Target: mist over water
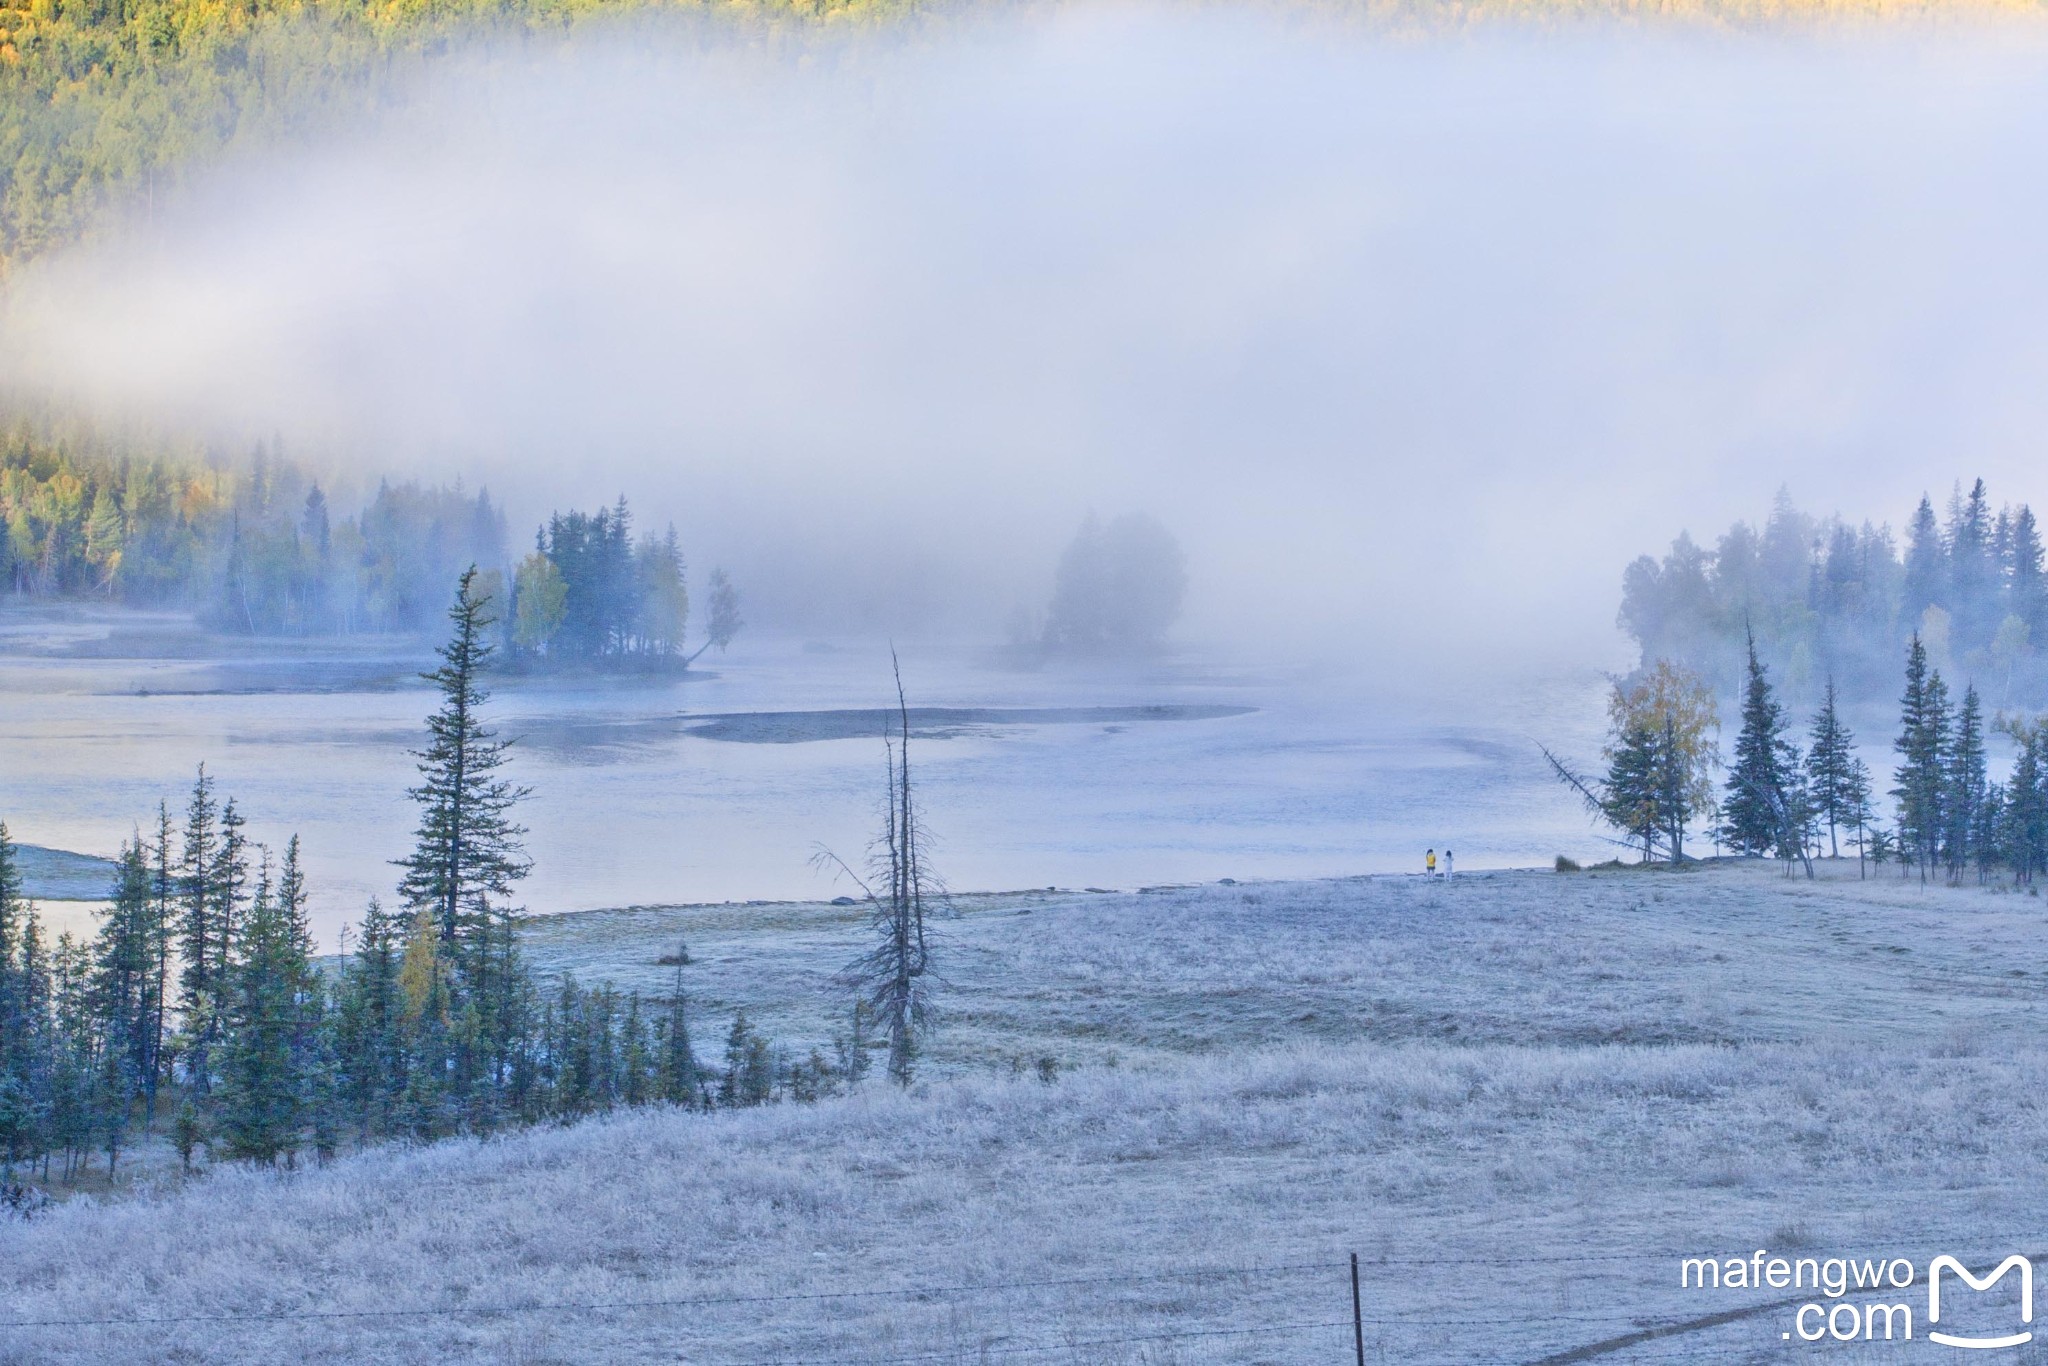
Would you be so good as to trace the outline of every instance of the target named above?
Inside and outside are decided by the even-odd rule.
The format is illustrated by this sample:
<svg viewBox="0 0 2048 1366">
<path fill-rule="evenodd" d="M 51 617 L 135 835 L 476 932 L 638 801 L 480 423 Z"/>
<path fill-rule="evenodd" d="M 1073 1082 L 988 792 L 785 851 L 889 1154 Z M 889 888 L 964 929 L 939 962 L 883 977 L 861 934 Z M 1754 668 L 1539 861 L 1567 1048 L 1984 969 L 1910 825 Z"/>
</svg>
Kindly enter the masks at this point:
<svg viewBox="0 0 2048 1366">
<path fill-rule="evenodd" d="M 912 760 L 939 871 L 964 892 L 1415 871 L 1424 847 L 1455 848 L 1462 869 L 1545 863 L 1557 851 L 1603 858 L 1610 847 L 1558 792 L 1529 736 L 1585 753 L 1596 741 L 1602 683 L 1596 670 L 1499 674 L 1429 699 L 1379 690 L 1357 676 L 1189 654 L 1145 666 L 1014 672 L 919 648 L 903 660 L 914 711 Z M 813 859 L 823 847 L 859 868 L 879 820 L 882 708 L 891 700 L 886 648 L 766 636 L 684 685 L 498 678 L 489 712 L 513 746 L 509 774 L 533 791 L 521 809 L 535 868 L 519 899 L 534 912 L 685 902 L 829 898 L 859 889 Z M 417 815 L 404 796 L 432 695 L 414 674 L 422 659 L 383 642 L 161 659 L 123 650 L 118 622 L 0 632 L 0 748 L 10 759 L 0 806 L 19 841 L 109 855 L 167 799 L 175 818 L 200 761 L 248 816 L 252 837 L 277 849 L 298 833 L 311 882 L 313 928 L 330 950 L 372 894 L 388 900 Z M 86 909 L 55 907 L 59 927 L 88 927 Z"/>
<path fill-rule="evenodd" d="M 330 469 L 488 483 L 521 531 L 554 509 L 632 497 L 643 528 L 676 521 L 698 587 L 713 564 L 733 570 L 751 626 L 713 677 L 677 689 L 520 683 L 499 699 L 534 797 L 532 907 L 831 894 L 806 861 L 818 842 L 857 855 L 869 829 L 879 741 L 738 744 L 691 732 L 688 712 L 869 709 L 887 700 L 886 641 L 905 645 L 913 703 L 945 707 L 1253 707 L 1196 721 L 993 726 L 930 739 L 927 804 L 962 888 L 1328 874 L 1411 867 L 1417 848 L 1454 841 L 1465 867 L 1604 851 L 1534 754 L 1535 737 L 1586 760 L 1599 745 L 1601 670 L 1630 662 L 1613 618 L 1628 558 L 1763 512 L 1781 483 L 1808 509 L 1897 522 L 1923 490 L 1981 473 L 2001 498 L 2039 501 L 2048 262 L 2037 245 L 2048 159 L 2048 47 L 2029 29 L 1654 37 L 1590 28 L 1406 42 L 1241 13 L 1073 12 L 869 36 L 754 40 L 702 26 L 619 28 L 448 59 L 372 121 L 205 177 L 115 241 L 38 264 L 13 283 L 0 336 L 0 368 L 17 387 L 239 449 L 265 438 Z M 300 828 L 320 892 L 323 938 L 389 881 L 408 834 L 405 751 L 427 706 L 405 658 L 385 682 L 325 692 L 314 660 L 274 689 L 152 685 L 128 664 L 7 663 L 11 815 L 22 838 L 106 853 L 205 757 L 274 839 Z M 1014 608 L 1043 609 L 1060 548 L 1086 513 L 1157 515 L 1186 547 L 1191 584 L 1176 653 L 1127 668 L 1005 672 L 985 654 Z"/>
<path fill-rule="evenodd" d="M 744 41 L 701 26 L 652 26 L 452 59 L 367 127 L 214 174 L 117 245 L 46 263 L 15 289 L 4 366 L 22 382 L 239 443 L 279 433 L 302 456 L 488 482 L 521 522 L 627 491 L 648 523 L 678 522 L 694 566 L 730 565 L 757 620 L 796 628 L 995 635 L 1010 608 L 1042 605 L 1057 549 L 1085 512 L 1154 511 L 1190 549 L 1192 637 L 1380 660 L 1404 673 L 1509 651 L 1609 652 L 1619 569 L 1630 555 L 1762 510 L 1781 482 L 1807 507 L 1898 520 L 1924 486 L 1979 471 L 2012 498 L 2035 496 L 2048 268 L 2036 246 L 2048 129 L 2048 49 L 2028 30 L 1646 38 L 1597 29 L 1403 42 L 1247 14 L 1114 11 L 926 27 L 909 36 Z"/>
</svg>

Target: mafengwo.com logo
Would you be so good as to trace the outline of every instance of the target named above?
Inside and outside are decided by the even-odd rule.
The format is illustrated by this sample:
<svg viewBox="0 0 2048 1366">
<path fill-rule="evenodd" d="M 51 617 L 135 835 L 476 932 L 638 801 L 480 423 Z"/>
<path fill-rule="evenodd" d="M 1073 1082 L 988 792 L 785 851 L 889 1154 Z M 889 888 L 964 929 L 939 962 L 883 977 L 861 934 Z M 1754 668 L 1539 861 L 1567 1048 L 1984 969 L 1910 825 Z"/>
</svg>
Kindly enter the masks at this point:
<svg viewBox="0 0 2048 1366">
<path fill-rule="evenodd" d="M 1789 1342 L 1924 1342 L 1952 1348 L 1997 1349 L 2024 1346 L 2033 1340 L 2033 1265 L 2024 1255 L 1977 1259 L 1976 1267 L 1951 1253 L 1934 1256 L 1922 1267 L 1909 1258 L 1829 1258 L 1777 1256 L 1761 1248 L 1746 1258 L 1690 1258 L 1681 1260 L 1681 1287 L 1688 1290 L 1792 1291 L 1776 1309 L 1782 1339 Z"/>
</svg>

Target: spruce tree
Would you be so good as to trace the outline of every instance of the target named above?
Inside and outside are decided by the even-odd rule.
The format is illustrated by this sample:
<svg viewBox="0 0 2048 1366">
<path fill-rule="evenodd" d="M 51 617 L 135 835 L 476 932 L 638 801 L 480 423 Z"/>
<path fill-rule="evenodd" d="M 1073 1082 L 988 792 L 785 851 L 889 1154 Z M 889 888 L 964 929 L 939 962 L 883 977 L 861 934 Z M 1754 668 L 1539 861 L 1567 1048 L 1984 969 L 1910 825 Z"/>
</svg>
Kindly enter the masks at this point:
<svg viewBox="0 0 2048 1366">
<path fill-rule="evenodd" d="M 2048 645 L 2048 590 L 2044 590 L 2043 547 L 2037 522 L 2029 507 L 2021 504 L 2014 516 L 2007 553 L 2008 606 L 2010 612 L 2027 625 L 2035 643 Z"/>
<path fill-rule="evenodd" d="M 354 1120 L 363 1143 L 386 1129 L 405 1086 L 404 998 L 400 981 L 400 961 L 403 950 L 403 924 L 373 897 L 365 912 L 354 953 L 344 971 L 334 1025 L 338 1092 Z"/>
<path fill-rule="evenodd" d="M 0 1176 L 11 1177 L 15 1164 L 30 1159 L 34 1151 L 40 1104 L 34 1060 L 37 1029 L 31 974 L 36 959 L 31 939 L 32 909 L 26 902 L 15 851 L 4 822 L 0 822 Z"/>
<path fill-rule="evenodd" d="M 1917 629 L 1926 608 L 1947 601 L 1948 578 L 1945 550 L 1930 499 L 1924 494 L 1909 523 L 1901 607 L 1905 621 Z"/>
<path fill-rule="evenodd" d="M 1630 725 L 1608 749 L 1609 765 L 1602 791 L 1604 814 L 1612 825 L 1640 847 L 1642 862 L 1653 859 L 1656 843 L 1664 831 L 1659 778 L 1660 735 L 1647 724 Z"/>
<path fill-rule="evenodd" d="M 1838 829 L 1856 824 L 1856 760 L 1853 735 L 1839 715 L 1835 680 L 1830 676 L 1826 683 L 1821 707 L 1813 720 L 1807 759 L 1807 778 L 1816 813 L 1827 831 L 1830 858 L 1839 858 Z"/>
<path fill-rule="evenodd" d="M 1776 854 L 1787 858 L 1794 857 L 1799 815 L 1792 809 L 1794 766 L 1791 748 L 1784 738 L 1784 714 L 1769 683 L 1767 670 L 1758 657 L 1753 634 L 1748 638 L 1747 673 L 1741 723 L 1723 804 L 1723 841 L 1738 853 L 1755 855 Z"/>
<path fill-rule="evenodd" d="M 98 1106 L 105 1121 L 110 1171 L 116 1159 L 132 1103 L 141 1095 L 154 1066 L 153 1035 L 157 1011 L 154 930 L 149 869 L 139 840 L 124 847 L 117 865 L 113 904 L 94 941 L 92 994 L 99 1083 Z"/>
<path fill-rule="evenodd" d="M 422 782 L 407 793 L 421 810 L 414 852 L 399 864 L 404 870 L 399 889 L 407 908 L 431 914 L 443 946 L 455 957 L 474 941 L 487 941 L 494 913 L 530 869 L 521 844 L 525 830 L 512 819 L 513 806 L 528 792 L 499 776 L 508 748 L 484 723 L 481 709 L 489 697 L 479 680 L 494 650 L 485 632 L 494 619 L 476 589 L 477 571 L 473 565 L 462 574 L 450 612 L 451 636 L 437 651 L 443 663 L 424 677 L 440 690 L 441 706 L 428 720 L 429 744 L 414 754 Z"/>
<path fill-rule="evenodd" d="M 153 1127 L 159 1088 L 167 1082 L 172 1061 L 168 1047 L 168 1030 L 172 992 L 171 970 L 176 923 L 178 883 L 171 852 L 172 823 L 167 804 L 160 800 L 156 837 L 148 846 L 150 889 L 150 945 L 153 957 L 150 993 L 154 1009 L 149 1024 L 149 1068 L 143 1077 L 144 1127 Z"/>
<path fill-rule="evenodd" d="M 678 953 L 668 1011 L 656 1029 L 658 1095 L 669 1103 L 690 1107 L 697 1106 L 703 1079 L 700 1065 L 694 1053 L 687 1021 L 687 1005 L 682 968 L 685 955 Z"/>
<path fill-rule="evenodd" d="M 1980 701 L 1974 685 L 1968 685 L 1956 719 L 1947 756 L 1943 793 L 1943 850 L 1951 882 L 1960 882 L 1963 871 L 1979 852 L 1978 846 L 1987 838 L 1986 815 L 1987 768 Z"/>
<path fill-rule="evenodd" d="M 1847 806 L 1838 814 L 1854 832 L 1859 864 L 1859 879 L 1866 877 L 1865 856 L 1872 839 L 1872 826 L 1876 816 L 1873 806 L 1872 776 L 1868 766 L 1861 758 L 1852 754 L 1849 764 L 1849 777 L 1842 794 Z"/>
<path fill-rule="evenodd" d="M 1901 702 L 1901 729 L 1893 746 L 1902 758 L 1891 794 L 1896 801 L 1899 853 L 1908 866 L 1917 863 L 1924 883 L 1939 854 L 1944 828 L 1943 802 L 1949 743 L 1946 686 L 1928 662 L 1925 646 L 1916 632 L 1909 643 L 1905 689 Z"/>
<path fill-rule="evenodd" d="M 1985 641 L 1995 626 L 1997 566 L 1993 556 L 1993 527 L 1984 480 L 1976 479 L 1968 494 L 1952 498 L 1947 536 L 1951 584 L 1949 603 L 1962 639 L 1974 645 Z"/>
<path fill-rule="evenodd" d="M 219 812 L 211 779 L 202 763 L 187 806 L 179 868 L 179 904 L 176 929 L 180 962 L 178 1010 L 185 1036 L 184 1066 L 193 1090 L 203 1095 L 209 1088 L 211 1049 L 216 1037 L 215 1006 L 221 988 L 215 974 L 217 962 L 216 944 L 223 936 L 216 880 L 219 855 Z"/>
<path fill-rule="evenodd" d="M 229 985 L 228 1024 L 220 1077 L 219 1130 L 229 1155 L 269 1165 L 295 1154 L 312 1114 L 310 1040 L 317 1023 L 311 968 L 311 942 L 304 923 L 302 886 L 297 867 L 297 840 L 292 841 L 282 874 L 274 883 L 266 859 L 241 933 Z"/>
</svg>

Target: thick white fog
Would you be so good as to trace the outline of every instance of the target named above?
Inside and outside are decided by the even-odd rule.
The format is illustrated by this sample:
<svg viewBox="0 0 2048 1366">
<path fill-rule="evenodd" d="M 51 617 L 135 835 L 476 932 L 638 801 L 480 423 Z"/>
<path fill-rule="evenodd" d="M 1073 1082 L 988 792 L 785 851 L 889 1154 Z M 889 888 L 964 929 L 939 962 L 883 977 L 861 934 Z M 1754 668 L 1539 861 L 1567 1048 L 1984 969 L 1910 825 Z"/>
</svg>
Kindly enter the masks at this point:
<svg viewBox="0 0 2048 1366">
<path fill-rule="evenodd" d="M 730 564 L 762 625 L 944 626 L 997 633 L 1011 606 L 1042 603 L 1058 548 L 1085 512 L 1148 508 L 1176 529 L 1191 555 L 1190 634 L 1444 656 L 1446 641 L 1611 654 L 1619 571 L 1629 555 L 1763 511 L 1781 482 L 1810 507 L 1899 521 L 1923 487 L 1982 473 L 2003 497 L 2039 499 L 2048 307 L 2048 47 L 2016 31 L 1654 38 L 1598 30 L 1401 42 L 1258 17 L 1114 12 L 927 28 L 911 36 L 746 44 L 699 29 L 655 27 L 449 60 L 368 129 L 212 174 L 116 244 L 43 264 L 17 280 L 1 363 L 17 380 L 240 443 L 277 432 L 300 454 L 490 483 L 523 521 L 627 491 L 649 521 L 677 521 L 696 565 Z"/>
</svg>

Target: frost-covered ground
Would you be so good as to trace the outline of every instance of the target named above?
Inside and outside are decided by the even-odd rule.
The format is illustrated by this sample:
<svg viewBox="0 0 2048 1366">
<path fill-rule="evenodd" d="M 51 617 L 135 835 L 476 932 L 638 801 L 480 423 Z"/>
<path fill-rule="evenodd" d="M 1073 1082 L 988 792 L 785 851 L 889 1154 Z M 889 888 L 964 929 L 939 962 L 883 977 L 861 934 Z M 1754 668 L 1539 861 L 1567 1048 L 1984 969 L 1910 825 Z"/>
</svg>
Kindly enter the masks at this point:
<svg viewBox="0 0 2048 1366">
<path fill-rule="evenodd" d="M 1831 877 L 1814 885 L 1751 866 L 1690 873 L 1503 874 L 1440 884 L 1391 879 L 975 901 L 947 926 L 951 1009 L 922 1087 L 731 1115 L 646 1114 L 490 1142 L 372 1153 L 285 1178 L 222 1170 L 182 1190 L 98 1207 L 81 1203 L 0 1233 L 6 1319 L 65 1322 L 0 1330 L 2 1360 L 789 1361 L 1333 1362 L 1349 1359 L 1346 1253 L 1363 1256 L 1371 1361 L 1519 1361 L 1756 1301 L 1746 1292 L 1679 1290 L 1676 1258 L 1691 1254 L 1898 1255 L 2048 1250 L 2048 1037 L 2040 1007 L 2048 964 L 2040 898 Z M 723 1005 L 741 1002 L 792 1043 L 829 1028 L 841 994 L 829 977 L 855 941 L 844 909 L 782 906 L 621 912 L 535 926 L 529 951 L 617 976 L 668 977 L 650 961 L 684 930 L 703 1032 Z M 1772 1361 L 1823 1351 L 1785 1340 L 1789 1310 L 1611 1352 L 1600 1360 Z M 1826 1347 L 1832 1361 L 1934 1355 L 1918 1316 L 1914 1346 Z M 1045 1052 L 1069 1064 L 1055 1084 L 1009 1075 L 1009 1060 Z M 140 1316 L 171 1321 L 131 1326 L 75 1322 Z"/>
</svg>

